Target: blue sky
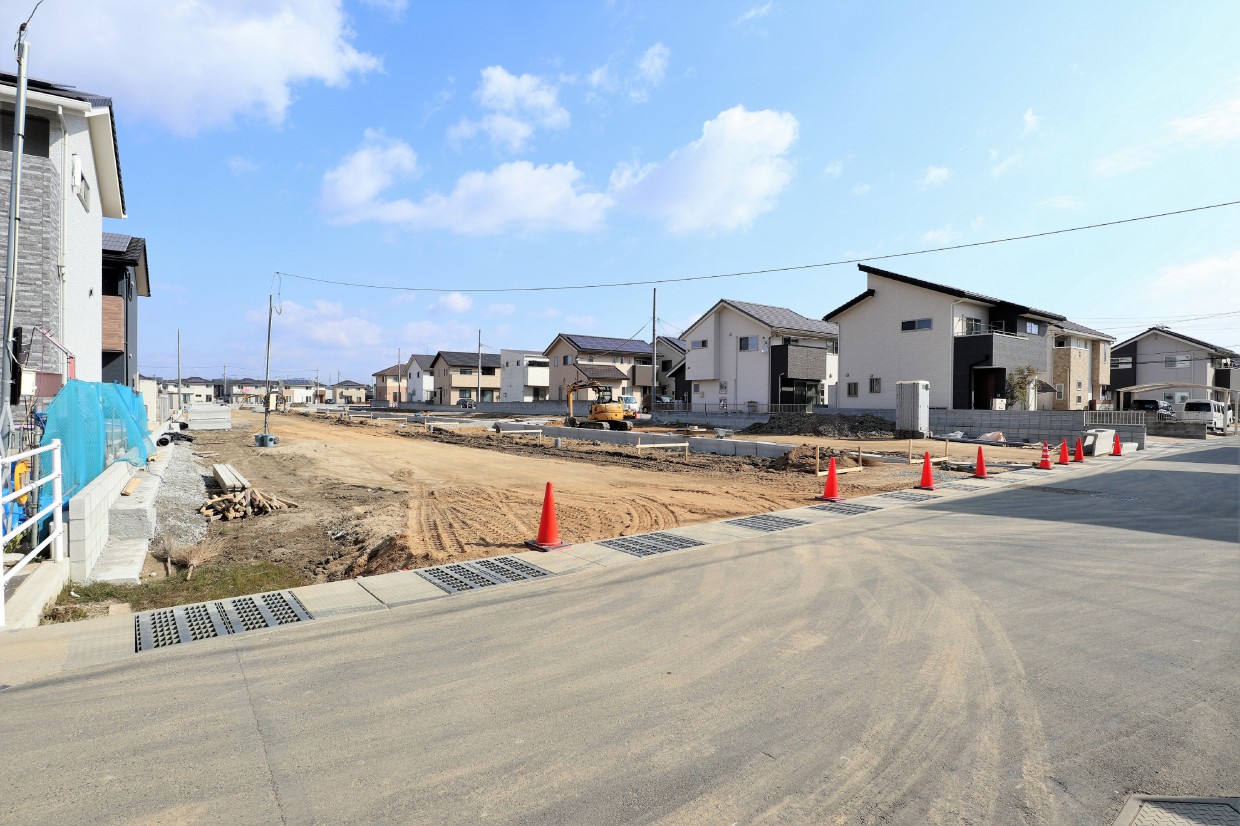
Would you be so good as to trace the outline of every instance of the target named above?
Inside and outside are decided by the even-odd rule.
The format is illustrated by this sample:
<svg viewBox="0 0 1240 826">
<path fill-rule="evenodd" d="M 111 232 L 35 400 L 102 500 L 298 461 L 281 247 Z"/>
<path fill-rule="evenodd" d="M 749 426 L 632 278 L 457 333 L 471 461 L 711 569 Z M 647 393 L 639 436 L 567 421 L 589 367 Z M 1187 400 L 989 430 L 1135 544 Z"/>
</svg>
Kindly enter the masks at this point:
<svg viewBox="0 0 1240 826">
<path fill-rule="evenodd" d="M 30 25 L 31 74 L 114 97 L 129 217 L 104 229 L 147 237 L 154 294 L 141 308 L 140 360 L 143 373 L 174 374 L 176 329 L 181 329 L 185 374 L 261 373 L 268 289 L 280 289 L 272 374 L 362 379 L 411 351 L 474 348 L 479 327 L 486 347 L 544 348 L 558 331 L 649 338 L 650 287 L 534 292 L 466 291 L 685 277 L 828 261 L 987 240 L 1240 199 L 1240 3 L 881 4 L 810 2 L 407 2 L 118 0 L 107 4 L 46 0 Z M 880 262 L 896 271 L 1053 310 L 1122 338 L 1158 322 L 1225 346 L 1240 347 L 1240 210 L 1239 206 L 1068 235 Z M 660 334 L 676 334 L 722 296 L 783 306 L 816 318 L 864 289 L 864 276 L 853 265 L 659 287 Z M 328 279 L 442 291 L 396 292 L 272 278 L 276 271 Z M 0 11 L 0 29 L 11 32 L 29 10 L 20 2 Z"/>
</svg>

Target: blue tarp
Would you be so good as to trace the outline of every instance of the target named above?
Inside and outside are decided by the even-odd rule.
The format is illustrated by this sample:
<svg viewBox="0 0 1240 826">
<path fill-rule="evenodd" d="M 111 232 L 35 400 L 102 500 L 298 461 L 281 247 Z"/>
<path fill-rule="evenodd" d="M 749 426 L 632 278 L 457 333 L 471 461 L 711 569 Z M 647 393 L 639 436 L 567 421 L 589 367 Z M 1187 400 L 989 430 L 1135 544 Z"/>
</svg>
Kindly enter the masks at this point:
<svg viewBox="0 0 1240 826">
<path fill-rule="evenodd" d="M 148 438 L 147 415 L 141 394 L 123 385 L 69 380 L 51 402 L 46 411 L 47 422 L 41 444 L 46 445 L 56 438 L 61 440 L 63 496 L 66 500 L 81 490 L 115 461 L 123 461 L 143 467 L 149 455 L 151 443 Z M 39 498 L 46 504 L 51 502 L 51 486 L 45 486 L 46 495 Z"/>
</svg>

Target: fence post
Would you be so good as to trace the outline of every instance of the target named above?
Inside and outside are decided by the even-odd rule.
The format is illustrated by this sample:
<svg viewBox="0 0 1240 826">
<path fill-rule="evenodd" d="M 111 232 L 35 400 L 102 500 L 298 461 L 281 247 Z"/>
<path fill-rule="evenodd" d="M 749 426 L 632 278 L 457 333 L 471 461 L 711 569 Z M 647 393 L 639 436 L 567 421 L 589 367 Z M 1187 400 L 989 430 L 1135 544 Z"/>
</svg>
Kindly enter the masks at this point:
<svg viewBox="0 0 1240 826">
<path fill-rule="evenodd" d="M 62 500 L 63 492 L 62 478 L 61 441 L 57 439 L 52 441 L 53 487 L 53 497 L 55 504 L 55 508 L 53 512 L 53 531 L 55 537 L 52 544 L 54 562 L 62 562 L 65 558 L 65 543 Z"/>
</svg>

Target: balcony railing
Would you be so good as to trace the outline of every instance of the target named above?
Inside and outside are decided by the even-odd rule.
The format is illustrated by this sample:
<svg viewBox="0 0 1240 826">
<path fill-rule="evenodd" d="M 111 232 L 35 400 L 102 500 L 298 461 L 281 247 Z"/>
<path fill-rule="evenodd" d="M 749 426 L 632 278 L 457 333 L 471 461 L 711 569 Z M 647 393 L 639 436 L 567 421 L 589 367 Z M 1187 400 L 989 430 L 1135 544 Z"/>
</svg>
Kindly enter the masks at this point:
<svg viewBox="0 0 1240 826">
<path fill-rule="evenodd" d="M 1027 338 L 1027 335 L 1007 331 L 1000 326 L 982 324 L 984 325 L 971 325 L 967 326 L 962 330 L 955 333 L 956 337 L 990 335 L 997 335 L 1020 339 Z"/>
</svg>

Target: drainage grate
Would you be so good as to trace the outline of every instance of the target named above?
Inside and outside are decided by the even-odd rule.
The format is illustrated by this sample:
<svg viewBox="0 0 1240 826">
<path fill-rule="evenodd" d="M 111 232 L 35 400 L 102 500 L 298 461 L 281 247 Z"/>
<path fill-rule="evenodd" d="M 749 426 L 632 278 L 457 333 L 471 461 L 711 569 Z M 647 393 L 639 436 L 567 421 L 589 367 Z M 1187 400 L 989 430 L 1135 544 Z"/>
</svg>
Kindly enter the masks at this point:
<svg viewBox="0 0 1240 826">
<path fill-rule="evenodd" d="M 598 544 L 639 557 L 646 557 L 686 548 L 701 546 L 704 542 L 668 533 L 657 532 L 648 534 L 604 540 Z"/>
<path fill-rule="evenodd" d="M 825 503 L 811 506 L 810 509 L 845 516 L 852 516 L 875 511 L 882 510 L 880 506 L 858 504 L 840 503 Z"/>
<path fill-rule="evenodd" d="M 134 619 L 135 651 L 140 652 L 180 644 L 314 619 L 289 590 L 214 602 L 194 604 L 140 613 Z"/>
<path fill-rule="evenodd" d="M 764 532 L 774 532 L 809 524 L 807 521 L 803 520 L 766 514 L 767 515 L 758 515 L 727 521 L 728 524 Z"/>
<path fill-rule="evenodd" d="M 504 583 L 497 577 L 493 578 L 476 569 L 468 567 L 460 562 L 444 566 L 422 569 L 414 572 L 435 585 L 450 593 L 455 593 L 479 589 Z"/>
<path fill-rule="evenodd" d="M 542 577 L 549 576 L 549 572 L 518 559 L 510 557 L 493 558 L 476 560 L 468 564 L 472 567 L 476 567 L 491 575 L 497 576 L 509 582 L 525 581 Z"/>
<path fill-rule="evenodd" d="M 939 498 L 936 494 L 908 491 L 898 491 L 878 495 L 882 498 L 912 502 L 922 502 L 935 500 Z"/>
</svg>

